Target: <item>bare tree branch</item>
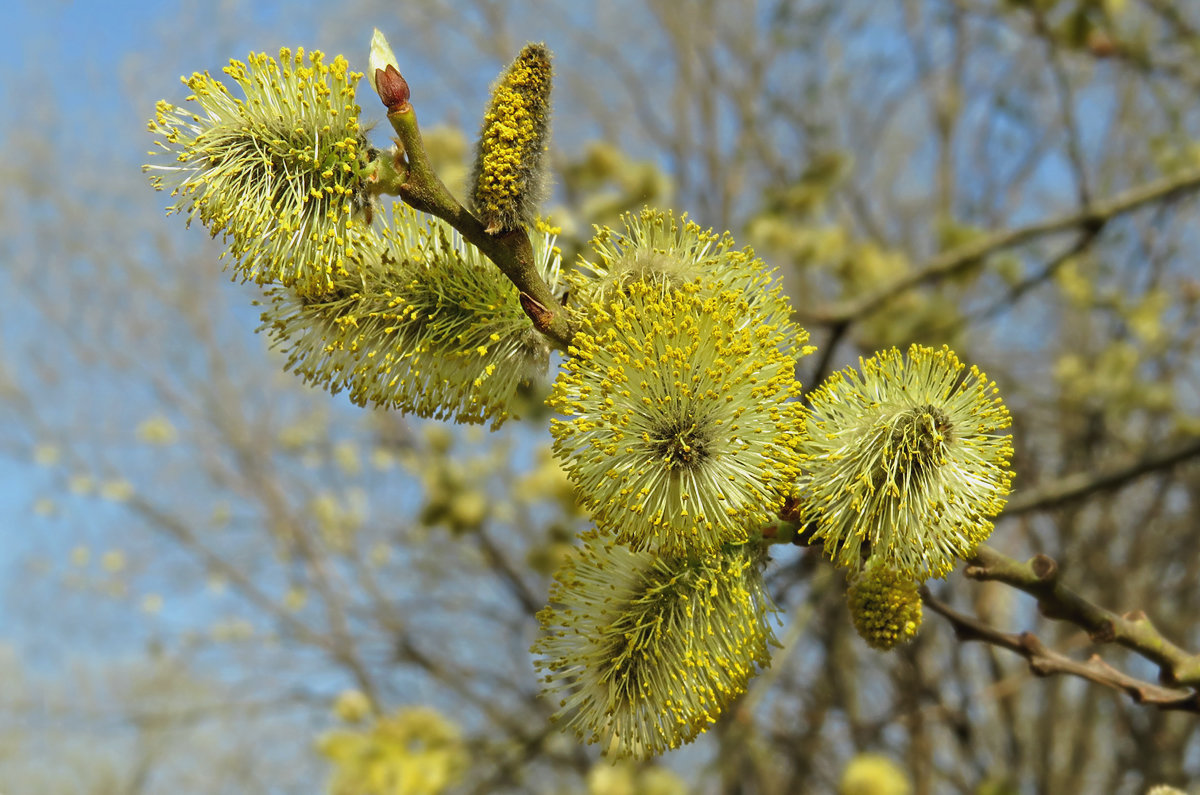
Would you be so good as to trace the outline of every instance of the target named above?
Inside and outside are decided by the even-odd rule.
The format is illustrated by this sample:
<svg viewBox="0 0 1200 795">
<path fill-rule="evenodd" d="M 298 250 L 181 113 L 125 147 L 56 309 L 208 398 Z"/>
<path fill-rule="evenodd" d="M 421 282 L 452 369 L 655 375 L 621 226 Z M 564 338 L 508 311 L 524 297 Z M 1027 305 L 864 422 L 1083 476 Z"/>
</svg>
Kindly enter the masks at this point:
<svg viewBox="0 0 1200 795">
<path fill-rule="evenodd" d="M 1071 623 L 1087 631 L 1092 640 L 1099 643 L 1116 643 L 1159 665 L 1162 682 L 1195 688 L 1200 686 L 1200 655 L 1190 653 L 1163 637 L 1147 616 L 1140 611 L 1121 615 L 1094 604 L 1061 583 L 1058 563 L 1046 555 L 1038 555 L 1025 563 L 1018 562 L 985 545 L 980 545 L 964 573 L 971 579 L 1002 582 L 1032 595 L 1038 600 L 1039 611 L 1046 617 Z"/>
<path fill-rule="evenodd" d="M 1042 677 L 1064 674 L 1078 677 L 1126 693 L 1137 703 L 1155 706 L 1160 709 L 1200 712 L 1200 694 L 1192 690 L 1168 688 L 1134 678 L 1116 669 L 1101 659 L 1099 655 L 1093 655 L 1085 662 L 1080 662 L 1048 647 L 1034 633 L 1024 632 L 1017 634 L 1002 632 L 980 620 L 957 611 L 935 597 L 923 586 L 920 591 L 924 604 L 950 622 L 958 639 L 962 641 L 978 641 L 1009 650 L 1025 658 L 1033 675 Z"/>
<path fill-rule="evenodd" d="M 1046 236 L 1074 229 L 1097 228 L 1120 216 L 1155 203 L 1169 201 L 1200 190 L 1200 169 L 1193 169 L 1137 187 L 1095 203 L 1091 208 L 1025 226 L 999 231 L 941 253 L 910 273 L 904 274 L 875 290 L 860 297 L 843 301 L 824 311 L 801 313 L 801 321 L 810 324 L 833 325 L 850 323 L 879 309 L 895 298 L 920 285 L 937 281 L 969 268 L 988 256 Z"/>
<path fill-rule="evenodd" d="M 1084 498 L 1092 494 L 1124 485 L 1146 474 L 1170 468 L 1190 459 L 1200 457 L 1200 438 L 1160 451 L 1155 451 L 1135 462 L 1119 467 L 1099 472 L 1080 472 L 1059 479 L 1036 489 L 1019 493 L 1010 499 L 1002 515 L 1007 517 L 1055 507 L 1067 502 Z"/>
</svg>

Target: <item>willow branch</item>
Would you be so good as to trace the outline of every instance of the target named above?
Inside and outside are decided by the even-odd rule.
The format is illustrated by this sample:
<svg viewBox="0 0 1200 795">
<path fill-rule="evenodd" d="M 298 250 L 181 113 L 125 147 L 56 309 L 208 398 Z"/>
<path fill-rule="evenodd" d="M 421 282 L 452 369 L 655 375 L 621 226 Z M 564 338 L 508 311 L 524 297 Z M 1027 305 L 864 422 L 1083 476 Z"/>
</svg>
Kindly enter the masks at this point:
<svg viewBox="0 0 1200 795">
<path fill-rule="evenodd" d="M 1200 189 L 1200 169 L 1192 169 L 1176 175 L 1151 182 L 1097 202 L 1090 208 L 1048 220 L 990 234 L 939 254 L 912 272 L 902 275 L 873 291 L 857 298 L 841 301 L 825 311 L 808 313 L 802 318 L 806 323 L 829 325 L 846 324 L 877 310 L 895 298 L 920 285 L 937 281 L 969 269 L 986 257 L 1042 237 L 1075 229 L 1098 229 L 1112 220 L 1147 205 L 1174 199 Z"/>
<path fill-rule="evenodd" d="M 1077 661 L 1047 646 L 1033 633 L 1023 632 L 1018 634 L 1002 632 L 976 618 L 957 611 L 935 597 L 923 586 L 920 592 L 925 605 L 948 620 L 960 641 L 979 641 L 1009 650 L 1025 658 L 1032 673 L 1040 677 L 1062 674 L 1074 676 L 1126 693 L 1137 703 L 1156 706 L 1161 709 L 1200 712 L 1200 695 L 1191 690 L 1166 687 L 1143 681 L 1122 672 L 1105 662 L 1097 655 L 1093 655 L 1085 662 Z"/>
<path fill-rule="evenodd" d="M 1200 655 L 1190 653 L 1165 638 L 1142 611 L 1121 615 L 1092 603 L 1062 583 L 1058 563 L 1046 555 L 1038 555 L 1023 564 L 985 545 L 981 545 L 968 561 L 966 576 L 973 579 L 1002 582 L 1030 594 L 1036 598 L 1040 612 L 1048 618 L 1069 622 L 1085 630 L 1094 642 L 1118 644 L 1157 664 L 1162 682 L 1191 688 L 1200 687 Z"/>
<path fill-rule="evenodd" d="M 1019 493 L 1010 499 L 1002 515 L 1009 516 L 1050 508 L 1074 500 L 1083 498 L 1097 492 L 1117 487 L 1150 473 L 1169 468 L 1193 458 L 1200 458 L 1200 437 L 1164 450 L 1153 452 L 1134 462 L 1100 472 L 1082 472 L 1061 478 L 1040 488 Z"/>
<path fill-rule="evenodd" d="M 413 208 L 440 217 L 487 256 L 519 290 L 521 306 L 537 329 L 565 352 L 573 335 L 566 311 L 538 271 L 530 238 L 526 230 L 520 228 L 493 234 L 487 232 L 484 224 L 457 201 L 433 170 L 424 146 L 414 108 L 409 101 L 408 86 L 392 65 L 387 72 L 378 69 L 376 77 L 384 103 L 388 108 L 388 119 L 397 135 L 398 148 L 392 161 L 382 158 L 376 173 L 377 189 L 381 192 L 394 193 Z"/>
</svg>

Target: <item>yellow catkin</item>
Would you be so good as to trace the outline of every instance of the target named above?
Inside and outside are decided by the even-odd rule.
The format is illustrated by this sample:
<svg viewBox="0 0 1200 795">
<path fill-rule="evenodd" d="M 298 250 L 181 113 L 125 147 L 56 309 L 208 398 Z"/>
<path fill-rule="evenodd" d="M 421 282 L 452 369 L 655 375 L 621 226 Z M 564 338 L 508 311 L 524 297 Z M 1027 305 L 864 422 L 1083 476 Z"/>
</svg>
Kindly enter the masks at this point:
<svg viewBox="0 0 1200 795">
<path fill-rule="evenodd" d="M 803 422 L 793 364 L 806 333 L 783 321 L 774 323 L 756 313 L 743 294 L 701 281 L 673 290 L 639 280 L 607 305 L 594 304 L 590 315 L 584 317 L 548 403 L 564 416 L 552 421 L 553 450 L 597 524 L 637 550 L 652 550 L 669 554 L 712 553 L 724 544 L 746 541 L 747 527 L 770 518 L 799 474 L 797 448 Z"/>
<path fill-rule="evenodd" d="M 975 367 L 968 368 L 948 349 L 912 345 L 906 355 L 893 348 L 829 377 L 812 395 L 801 447 L 803 475 L 796 485 L 804 521 L 814 525 L 815 536 L 838 565 L 855 571 L 867 556 L 916 582 L 945 575 L 992 532 L 992 518 L 1002 509 L 1011 485 L 1011 436 L 1001 433 L 1011 422 L 994 383 Z"/>
<path fill-rule="evenodd" d="M 511 415 L 522 389 L 544 376 L 549 364 L 549 343 L 533 329 L 519 304 L 516 287 L 475 248 L 450 231 L 446 225 L 398 204 L 379 231 L 380 246 L 362 257 L 353 276 L 338 277 L 329 293 L 313 299 L 281 287 L 268 290 L 261 327 L 286 357 L 286 368 L 335 393 L 345 390 L 356 404 L 386 407 L 426 417 L 497 426 Z M 543 235 L 534 240 L 536 263 L 543 278 L 554 288 L 560 263 L 551 238 Z"/>
<path fill-rule="evenodd" d="M 859 635 L 873 648 L 887 650 L 906 642 L 916 635 L 922 622 L 922 606 L 917 583 L 901 576 L 891 569 L 875 566 L 865 570 L 856 576 L 848 589 L 847 600 L 854 626 Z"/>
<path fill-rule="evenodd" d="M 351 72 L 341 55 L 328 63 L 321 52 L 284 49 L 277 58 L 253 52 L 245 62 L 234 60 L 223 70 L 241 91 L 241 98 L 206 71 L 183 78 L 196 109 L 159 102 L 149 128 L 160 154 L 168 155 L 170 163 L 146 165 L 155 189 L 170 190 L 175 201 L 167 210 L 199 219 L 212 234 L 223 236 L 238 276 L 256 282 L 282 284 L 309 296 L 329 292 L 336 278 L 347 274 L 351 259 L 374 244 L 365 209 L 366 199 L 360 173 L 367 163 L 369 147 L 359 126 L 355 90 L 360 73 Z"/>
<path fill-rule="evenodd" d="M 733 548 L 710 558 L 678 558 L 629 550 L 606 535 L 591 532 L 561 567 L 550 592 L 550 606 L 538 614 L 544 633 L 531 650 L 540 657 L 535 665 L 544 672 L 544 692 L 560 707 L 555 717 L 587 742 L 599 742 L 608 756 L 647 758 L 687 743 L 714 723 L 731 700 L 743 692 L 756 667 L 769 663 L 768 647 L 775 642 L 767 619 L 773 607 L 765 593 L 758 562 L 745 547 Z"/>
<path fill-rule="evenodd" d="M 491 101 L 485 115 L 479 138 L 471 182 L 472 188 L 471 201 L 474 212 L 482 219 L 492 233 L 533 225 L 547 188 L 546 153 L 549 138 L 551 77 L 550 51 L 543 44 L 528 44 L 521 52 L 493 87 Z"/>
</svg>

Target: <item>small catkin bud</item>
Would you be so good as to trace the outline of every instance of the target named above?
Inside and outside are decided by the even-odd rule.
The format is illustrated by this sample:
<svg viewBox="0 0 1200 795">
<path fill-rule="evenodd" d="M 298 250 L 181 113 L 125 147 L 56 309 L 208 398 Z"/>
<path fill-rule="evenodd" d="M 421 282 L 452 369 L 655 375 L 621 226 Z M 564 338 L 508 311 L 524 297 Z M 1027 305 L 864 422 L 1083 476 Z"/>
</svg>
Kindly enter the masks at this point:
<svg viewBox="0 0 1200 795">
<path fill-rule="evenodd" d="M 491 101 L 481 129 L 471 181 L 473 186 L 471 200 L 473 209 L 493 234 L 533 224 L 547 190 L 545 155 L 549 138 L 551 75 L 550 51 L 543 44 L 528 44 L 493 87 Z"/>
<path fill-rule="evenodd" d="M 922 622 L 922 606 L 916 582 L 906 579 L 893 570 L 882 566 L 871 566 L 855 577 L 848 590 L 847 601 L 856 631 L 871 647 L 881 650 L 888 650 L 899 644 L 909 641 L 915 636 Z"/>
</svg>

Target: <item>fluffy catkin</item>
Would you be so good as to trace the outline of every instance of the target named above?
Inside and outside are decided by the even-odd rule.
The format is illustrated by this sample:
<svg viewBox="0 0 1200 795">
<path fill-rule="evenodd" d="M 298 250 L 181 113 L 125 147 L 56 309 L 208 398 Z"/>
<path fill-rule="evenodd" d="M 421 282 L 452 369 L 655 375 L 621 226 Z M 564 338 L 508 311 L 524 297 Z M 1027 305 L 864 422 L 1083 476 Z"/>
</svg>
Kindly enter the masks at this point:
<svg viewBox="0 0 1200 795">
<path fill-rule="evenodd" d="M 473 211 L 487 226 L 488 232 L 495 233 L 532 225 L 547 191 L 546 156 L 550 124 L 551 62 L 550 53 L 544 44 L 528 44 L 495 84 L 479 137 L 471 182 L 471 203 Z"/>
</svg>

